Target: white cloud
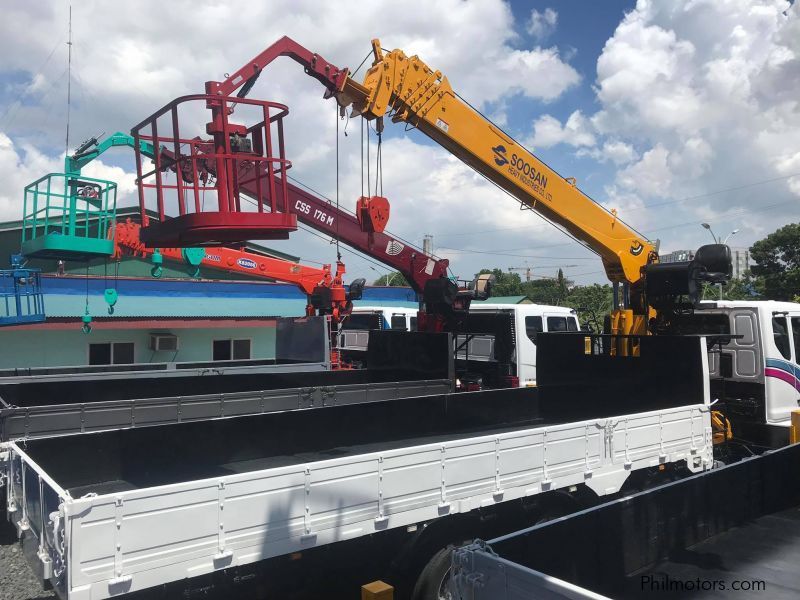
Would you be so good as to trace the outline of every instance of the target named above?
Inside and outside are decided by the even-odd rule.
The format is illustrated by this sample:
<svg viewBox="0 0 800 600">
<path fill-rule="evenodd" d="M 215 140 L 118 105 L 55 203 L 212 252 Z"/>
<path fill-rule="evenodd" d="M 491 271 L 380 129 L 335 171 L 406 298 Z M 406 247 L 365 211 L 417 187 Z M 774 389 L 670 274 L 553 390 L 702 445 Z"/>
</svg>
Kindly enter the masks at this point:
<svg viewBox="0 0 800 600">
<path fill-rule="evenodd" d="M 579 110 L 571 114 L 563 126 L 559 120 L 548 114 L 543 115 L 536 120 L 533 125 L 533 135 L 530 142 L 535 148 L 546 148 L 563 143 L 575 147 L 586 146 L 590 147 L 595 145 L 596 141 L 593 133 L 591 124 Z"/>
<path fill-rule="evenodd" d="M 580 81 L 580 76 L 555 49 L 525 44 L 514 30 L 515 22 L 508 4 L 501 0 L 421 2 L 400 12 L 390 0 L 371 2 L 355 13 L 344 0 L 320 3 L 309 0 L 275 0 L 269 3 L 156 2 L 116 3 L 88 0 L 72 7 L 74 29 L 71 145 L 101 132 L 128 131 L 131 126 L 179 95 L 202 92 L 205 80 L 218 80 L 285 34 L 339 66 L 357 67 L 370 49 L 370 40 L 378 36 L 385 48 L 400 48 L 442 71 L 461 95 L 483 110 L 489 104 L 501 118 L 511 97 L 551 102 Z M 11 3 L 0 26 L 0 51 L 4 57 L 0 76 L 23 73 L 29 92 L 20 106 L 0 121 L 9 148 L 0 151 L 0 174 L 6 174 L 0 208 L 5 218 L 19 217 L 22 186 L 46 172 L 61 169 L 64 124 L 65 68 L 66 4 Z M 412 133 L 408 138 L 387 140 L 384 145 L 385 191 L 394 205 L 389 230 L 403 237 L 420 240 L 422 233 L 431 233 L 461 248 L 469 238 L 445 237 L 468 230 L 504 227 L 520 219 L 517 205 L 456 159 Z M 291 110 L 286 122 L 287 155 L 293 162 L 292 175 L 330 197 L 335 195 L 335 127 L 333 102 L 323 100 L 321 86 L 285 57 L 265 71 L 249 96 L 285 102 Z M 359 193 L 359 120 L 349 123 L 347 137 L 340 136 L 341 204 L 351 209 Z M 133 163 L 130 151 L 115 150 L 84 172 L 118 181 L 123 204 L 130 203 Z M 300 231 L 287 242 L 274 245 L 309 260 L 331 261 L 334 253 L 329 244 Z M 458 253 L 454 270 L 463 276 L 497 258 Z M 346 254 L 349 276 L 375 278 L 366 263 Z M 520 248 L 528 242 L 524 230 L 510 233 L 501 245 Z M 545 242 L 564 239 L 556 231 L 533 218 Z M 456 35 L 443 34 L 442 22 Z M 236 31 L 220 39 L 219 30 Z M 55 46 L 51 61 L 44 61 Z M 6 111 L 0 100 L 0 116 Z"/>
<path fill-rule="evenodd" d="M 558 18 L 558 13 L 553 9 L 548 7 L 541 12 L 533 8 L 526 26 L 527 31 L 536 41 L 542 41 L 548 38 L 556 29 Z"/>
<path fill-rule="evenodd" d="M 598 58 L 595 86 L 598 111 L 574 110 L 564 124 L 547 113 L 536 120 L 528 140 L 540 151 L 561 143 L 613 170 L 605 204 L 620 209 L 620 216 L 646 232 L 670 238 L 665 247 L 697 246 L 707 234 L 691 221 L 710 220 L 727 229 L 741 228 L 736 241 L 744 246 L 788 219 L 800 218 L 800 177 L 788 177 L 800 170 L 800 8 L 783 0 L 679 0 L 670 3 L 640 0 L 621 22 Z M 177 95 L 201 92 L 204 82 L 234 70 L 270 42 L 286 33 L 338 65 L 355 68 L 368 51 L 370 38 L 380 37 L 385 48 L 399 47 L 441 70 L 464 98 L 514 127 L 508 99 L 551 102 L 580 82 L 580 76 L 557 48 L 526 47 L 515 33 L 512 11 L 502 0 L 445 0 L 398 12 L 390 1 L 374 2 L 353 13 L 346 2 L 295 1 L 204 3 L 111 3 L 87 0 L 75 6 L 72 142 L 103 132 L 124 131 Z M 394 205 L 389 230 L 409 239 L 433 232 L 436 245 L 528 255 L 536 247 L 566 244 L 540 254 L 587 257 L 585 253 L 530 213 L 519 213 L 516 204 L 457 160 L 413 134 L 384 142 L 385 191 Z M 2 97 L 24 99 L 0 121 L 0 175 L 5 185 L 0 196 L 0 214 L 8 219 L 18 216 L 22 186 L 46 172 L 60 169 L 63 141 L 65 4 L 11 3 L 0 26 L 1 76 L 13 72 L 16 92 Z M 321 87 L 287 59 L 282 59 L 263 75 L 250 96 L 286 102 L 291 111 L 286 123 L 288 153 L 295 177 L 332 197 L 335 192 L 335 126 L 332 103 L 321 100 Z M 358 121 L 353 121 L 340 144 L 342 171 L 340 197 L 350 207 L 360 193 Z M 331 261 L 332 251 L 327 244 L 300 232 L 283 248 L 309 259 Z M 519 262 L 515 257 L 476 255 L 451 250 L 457 274 L 468 276 L 476 266 Z M 103 161 L 107 174 L 130 190 L 131 155 L 123 151 Z M 374 275 L 362 261 L 348 266 L 350 277 Z M 235 27 L 237 33 L 216 44 L 219 28 Z M 744 184 L 785 177 L 764 186 L 736 190 Z M 51 61 L 39 71 L 52 47 L 58 47 Z M 758 205 L 782 203 L 777 209 L 759 210 Z"/>
<path fill-rule="evenodd" d="M 638 162 L 621 170 L 617 174 L 617 182 L 620 187 L 629 192 L 635 191 L 649 197 L 667 197 L 672 181 L 672 173 L 668 165 L 670 154 L 668 150 L 661 145 L 657 146 L 646 152 Z"/>
<path fill-rule="evenodd" d="M 18 220 L 22 218 L 22 204 L 25 186 L 50 173 L 62 173 L 64 168 L 64 155 L 49 156 L 36 149 L 33 145 L 26 143 L 17 145 L 4 133 L 0 131 L 0 181 L 4 181 L 0 191 L 0 220 Z M 101 160 L 95 160 L 82 171 L 87 176 L 114 181 L 118 186 L 118 200 L 120 205 L 129 205 L 135 202 L 135 183 L 133 173 L 127 172 L 122 168 L 106 164 Z"/>
<path fill-rule="evenodd" d="M 736 244 L 747 245 L 791 219 L 800 219 L 800 186 L 795 178 L 774 180 L 800 172 L 800 9 L 783 0 L 687 0 L 669 3 L 640 0 L 606 43 L 597 64 L 596 92 L 601 109 L 589 118 L 603 142 L 603 150 L 582 150 L 598 159 L 606 156 L 620 167 L 607 190 L 609 201 L 621 209 L 619 213 L 644 231 L 676 239 L 669 246 L 691 247 L 705 241 L 704 232 L 692 221 L 709 220 L 721 230 L 741 228 Z M 610 139 L 625 145 L 616 162 L 612 157 Z M 642 152 L 641 157 L 630 156 L 634 147 Z M 762 186 L 747 187 L 759 181 L 772 181 Z"/>
<path fill-rule="evenodd" d="M 604 158 L 618 165 L 627 164 L 636 158 L 636 153 L 632 145 L 626 143 L 621 141 L 612 139 L 604 142 L 602 151 Z"/>
</svg>

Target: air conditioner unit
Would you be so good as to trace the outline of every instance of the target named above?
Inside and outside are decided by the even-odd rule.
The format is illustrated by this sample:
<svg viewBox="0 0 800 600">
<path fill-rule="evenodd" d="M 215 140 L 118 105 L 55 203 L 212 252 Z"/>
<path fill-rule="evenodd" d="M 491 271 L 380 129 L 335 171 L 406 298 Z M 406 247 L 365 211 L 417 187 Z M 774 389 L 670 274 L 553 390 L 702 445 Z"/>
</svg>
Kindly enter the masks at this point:
<svg viewBox="0 0 800 600">
<path fill-rule="evenodd" d="M 167 333 L 154 333 L 150 335 L 150 340 L 149 349 L 153 351 L 177 351 L 179 347 L 178 337 L 176 335 Z"/>
</svg>

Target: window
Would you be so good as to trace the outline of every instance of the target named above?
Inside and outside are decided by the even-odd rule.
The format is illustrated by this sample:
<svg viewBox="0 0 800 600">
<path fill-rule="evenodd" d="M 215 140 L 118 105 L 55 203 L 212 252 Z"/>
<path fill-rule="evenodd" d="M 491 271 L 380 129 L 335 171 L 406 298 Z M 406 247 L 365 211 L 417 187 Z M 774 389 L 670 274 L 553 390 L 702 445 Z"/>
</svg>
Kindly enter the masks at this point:
<svg viewBox="0 0 800 600">
<path fill-rule="evenodd" d="M 380 315 L 359 313 L 352 313 L 344 320 L 343 329 L 360 330 L 381 329 L 380 322 Z"/>
<path fill-rule="evenodd" d="M 525 319 L 526 336 L 536 345 L 536 338 L 538 333 L 543 331 L 543 321 L 541 316 L 526 316 Z"/>
<path fill-rule="evenodd" d="M 672 322 L 671 333 L 677 335 L 703 335 L 707 336 L 722 335 L 727 335 L 731 333 L 731 327 L 730 318 L 727 314 L 711 313 L 696 313 L 677 315 Z M 751 322 L 749 315 L 735 315 L 734 319 L 744 318 L 745 322 L 736 325 L 737 334 L 743 333 L 739 329 L 743 326 L 749 326 Z M 723 344 L 729 343 L 729 340 L 723 340 Z M 748 343 L 752 343 L 751 339 Z"/>
<path fill-rule="evenodd" d="M 791 358 L 791 352 L 788 331 L 787 320 L 785 316 L 773 316 L 772 321 L 773 334 L 775 344 L 783 357 L 790 361 Z"/>
<path fill-rule="evenodd" d="M 134 343 L 130 342 L 111 343 L 89 343 L 89 365 L 131 364 L 134 363 Z"/>
<path fill-rule="evenodd" d="M 406 319 L 405 315 L 391 315 L 391 330 L 407 330 Z"/>
<path fill-rule="evenodd" d="M 563 332 L 567 331 L 567 319 L 564 317 L 551 317 L 553 316 L 547 318 L 547 328 L 548 332 Z"/>
<path fill-rule="evenodd" d="M 568 318 L 567 321 L 567 330 L 571 332 L 577 332 L 579 329 L 578 322 L 576 318 Z"/>
<path fill-rule="evenodd" d="M 246 360 L 251 358 L 251 339 L 227 339 L 225 340 L 213 340 L 213 354 L 212 358 L 214 361 L 235 360 Z"/>
<path fill-rule="evenodd" d="M 417 318 L 416 316 L 412 316 L 411 318 L 410 316 L 410 330 L 413 331 L 417 331 Z"/>
<path fill-rule="evenodd" d="M 800 317 L 792 317 L 791 320 L 792 331 L 794 343 L 795 354 L 796 356 L 800 348 Z"/>
</svg>

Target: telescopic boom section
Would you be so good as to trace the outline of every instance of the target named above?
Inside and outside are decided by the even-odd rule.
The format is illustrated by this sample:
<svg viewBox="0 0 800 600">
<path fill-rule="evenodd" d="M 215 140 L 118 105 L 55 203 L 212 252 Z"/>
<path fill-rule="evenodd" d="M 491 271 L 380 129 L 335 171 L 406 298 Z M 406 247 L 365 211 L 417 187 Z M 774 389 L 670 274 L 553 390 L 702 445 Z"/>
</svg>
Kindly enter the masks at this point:
<svg viewBox="0 0 800 600">
<path fill-rule="evenodd" d="M 644 267 L 657 259 L 656 246 L 580 191 L 574 179 L 562 177 L 458 96 L 442 73 L 432 69 L 416 56 L 408 57 L 400 49 L 383 54 L 378 39 L 372 42 L 374 59 L 361 84 L 350 78 L 348 68 L 339 68 L 287 37 L 283 37 L 223 82 L 207 82 L 207 93 L 244 96 L 266 66 L 280 56 L 288 56 L 303 66 L 306 73 L 318 80 L 326 87 L 326 97 L 335 96 L 341 107 L 353 105 L 353 115 L 360 115 L 369 120 L 380 119 L 389 114 L 394 122 L 408 122 L 519 200 L 523 206 L 537 212 L 562 227 L 601 256 L 610 281 L 636 285 L 642 277 Z"/>
<path fill-rule="evenodd" d="M 157 249 L 146 246 L 140 237 L 141 226 L 129 219 L 125 222 L 117 223 L 112 233 L 115 247 L 114 257 L 118 259 L 123 255 L 151 257 L 159 253 L 162 258 L 231 273 L 235 273 L 293 284 L 309 297 L 307 315 L 314 315 L 318 309 L 323 314 L 332 314 L 337 318 L 349 312 L 349 304 L 350 298 L 343 282 L 345 267 L 342 262 L 337 262 L 335 274 L 331 272 L 331 265 L 326 264 L 319 268 L 306 266 L 289 261 L 228 247 L 215 247 L 206 249 L 162 248 Z M 326 306 L 315 306 L 313 298 L 320 295 L 326 295 Z M 199 254 L 191 252 L 200 250 Z"/>
<path fill-rule="evenodd" d="M 580 191 L 576 186 L 575 179 L 562 177 L 458 96 L 442 73 L 429 67 L 416 56 L 408 57 L 399 49 L 383 54 L 378 40 L 373 40 L 374 60 L 361 85 L 348 85 L 343 88 L 342 99 L 352 102 L 353 112 L 371 120 L 380 118 L 389 113 L 394 122 L 407 122 L 421 131 L 519 200 L 523 206 L 536 212 L 562 227 L 601 256 L 609 279 L 615 282 L 635 284 L 642 278 L 644 267 L 656 259 L 656 247 L 619 219 Z"/>
</svg>

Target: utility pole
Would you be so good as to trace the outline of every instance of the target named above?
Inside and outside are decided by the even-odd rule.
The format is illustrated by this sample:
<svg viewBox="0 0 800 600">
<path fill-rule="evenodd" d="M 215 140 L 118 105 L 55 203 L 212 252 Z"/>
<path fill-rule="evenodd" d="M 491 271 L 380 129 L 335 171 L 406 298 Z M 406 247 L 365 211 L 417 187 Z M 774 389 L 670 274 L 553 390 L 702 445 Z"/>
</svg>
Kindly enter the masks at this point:
<svg viewBox="0 0 800 600">
<path fill-rule="evenodd" d="M 423 238 L 423 252 L 425 255 L 432 256 L 433 254 L 433 234 L 425 234 Z"/>
</svg>

